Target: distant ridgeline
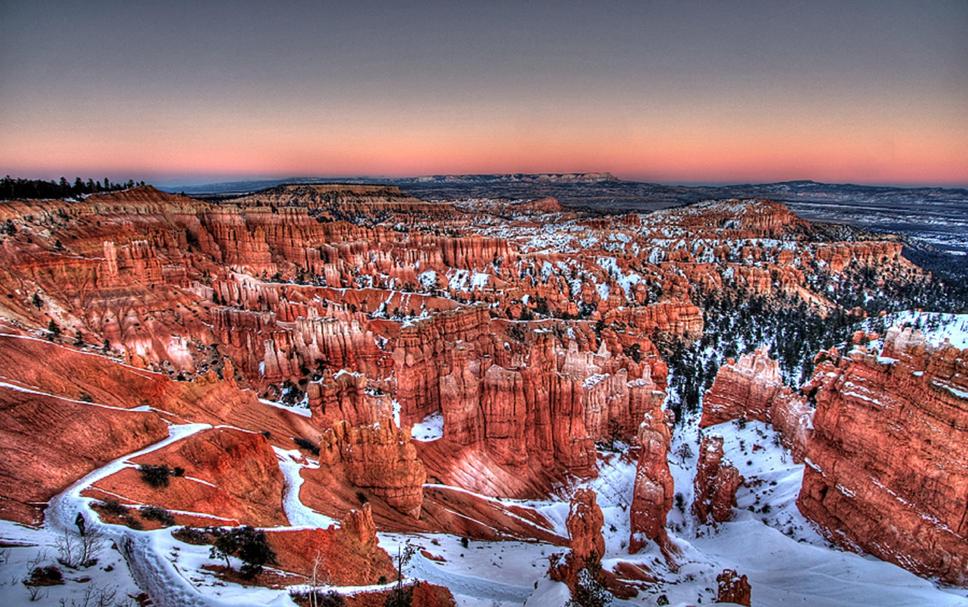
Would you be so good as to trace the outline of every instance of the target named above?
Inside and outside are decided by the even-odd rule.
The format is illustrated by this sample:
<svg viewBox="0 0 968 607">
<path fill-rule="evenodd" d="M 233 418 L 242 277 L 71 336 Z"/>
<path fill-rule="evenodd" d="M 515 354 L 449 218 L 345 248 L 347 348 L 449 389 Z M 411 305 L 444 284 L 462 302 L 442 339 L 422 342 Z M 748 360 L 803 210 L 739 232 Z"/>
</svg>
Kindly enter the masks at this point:
<svg viewBox="0 0 968 607">
<path fill-rule="evenodd" d="M 7 175 L 0 182 L 0 200 L 21 199 L 56 198 L 65 198 L 77 195 L 119 190 L 132 187 L 136 185 L 145 185 L 144 181 L 137 183 L 132 180 L 122 183 L 113 183 L 108 178 L 98 181 L 89 178 L 85 181 L 77 176 L 72 183 L 62 176 L 59 181 L 49 180 L 51 181 L 16 178 Z"/>
</svg>

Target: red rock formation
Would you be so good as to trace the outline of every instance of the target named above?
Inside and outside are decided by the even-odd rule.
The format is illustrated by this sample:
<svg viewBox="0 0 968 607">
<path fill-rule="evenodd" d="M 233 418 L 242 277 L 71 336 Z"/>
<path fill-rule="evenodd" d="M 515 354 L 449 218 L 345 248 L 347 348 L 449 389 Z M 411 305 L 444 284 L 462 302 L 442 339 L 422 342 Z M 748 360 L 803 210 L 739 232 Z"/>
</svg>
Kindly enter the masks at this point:
<svg viewBox="0 0 968 607">
<path fill-rule="evenodd" d="M 475 347 L 477 356 L 490 354 L 494 351 L 493 337 L 489 336 L 490 319 L 486 309 L 480 306 L 436 315 L 428 321 L 420 322 L 401 329 L 393 356 L 397 379 L 397 398 L 401 407 L 401 423 L 406 427 L 439 409 L 440 397 L 440 364 L 444 359 L 445 350 L 460 341 Z"/>
<path fill-rule="evenodd" d="M 647 363 L 634 361 L 622 352 L 626 344 L 611 334 L 612 352 L 604 340 L 597 351 L 580 351 L 576 342 L 562 340 L 549 330 L 541 330 L 518 341 L 508 336 L 502 349 L 498 324 L 491 321 L 482 307 L 441 314 L 402 330 L 394 354 L 397 388 L 403 428 L 439 411 L 444 421 L 444 440 L 460 446 L 483 449 L 497 465 L 521 469 L 537 466 L 550 469 L 560 468 L 580 476 L 595 475 L 595 441 L 612 438 L 629 438 L 641 417 L 665 398 Z M 440 478 L 463 473 L 455 467 L 464 460 L 451 458 L 446 469 L 433 470 Z M 469 487 L 478 491 L 494 491 L 488 474 Z M 642 337 L 636 343 L 641 356 L 652 356 L 653 345 Z M 665 375 L 664 366 L 655 361 L 655 368 Z M 504 485 L 504 489 L 518 495 L 515 488 Z"/>
<path fill-rule="evenodd" d="M 173 469 L 179 467 L 185 470 L 184 476 L 171 476 L 167 486 L 153 487 L 142 480 L 136 468 L 127 468 L 98 481 L 88 494 L 104 499 L 116 499 L 126 503 L 157 506 L 170 510 L 209 515 L 215 519 L 256 526 L 288 525 L 282 506 L 284 482 L 276 457 L 268 442 L 261 434 L 225 428 L 214 428 L 194 435 L 136 459 L 136 464 L 166 465 Z"/>
<path fill-rule="evenodd" d="M 551 524 L 532 509 L 488 499 L 487 495 L 544 497 L 555 485 L 597 474 L 596 442 L 638 437 L 638 463 L 631 517 L 633 551 L 650 539 L 671 553 L 663 525 L 674 494 L 667 461 L 669 430 L 661 408 L 668 371 L 651 339 L 693 340 L 703 331 L 702 311 L 689 300 L 693 293 L 742 288 L 770 297 L 781 291 L 821 308 L 834 305 L 809 287 L 812 274 L 845 271 L 851 263 L 908 271 L 896 241 L 831 242 L 779 204 L 763 201 L 724 201 L 644 215 L 592 217 L 569 211 L 550 199 L 519 203 L 475 201 L 455 205 L 420 201 L 391 187 L 330 184 L 285 186 L 214 204 L 143 188 L 68 201 L 9 202 L 0 205 L 0 221 L 11 220 L 17 230 L 0 241 L 0 316 L 39 336 L 52 320 L 88 353 L 57 346 L 30 349 L 0 344 L 0 366 L 11 381 L 78 401 L 85 391 L 94 401 L 122 409 L 150 406 L 154 412 L 102 409 L 107 426 L 93 425 L 108 436 L 128 430 L 138 435 L 123 445 L 135 449 L 164 429 L 160 422 L 224 424 L 266 435 L 265 445 L 240 434 L 234 443 L 211 431 L 158 452 L 207 479 L 206 469 L 240 477 L 197 487 L 175 480 L 165 503 L 260 522 L 274 522 L 279 473 L 271 472 L 269 443 L 291 450 L 293 436 L 321 446 L 319 467 L 306 455 L 301 494 L 308 506 L 339 517 L 369 496 L 374 519 L 383 529 L 424 532 L 442 531 L 495 540 L 510 537 L 560 542 Z M 775 424 L 797 454 L 808 427 L 803 401 L 768 377 L 744 376 L 742 359 L 711 391 L 708 401 Z M 260 402 L 255 395 L 277 396 L 284 386 L 306 390 L 311 419 Z M 82 463 L 68 462 L 59 486 L 108 457 L 87 436 L 80 441 Z M 409 428 L 431 415 L 443 418 L 443 438 L 412 444 Z M 20 481 L 0 494 L 18 509 L 35 496 Z M 148 500 L 120 477 L 105 481 L 139 501 Z M 309 532 L 290 536 L 301 554 L 319 540 Z M 28 420 L 61 421 L 45 404 L 39 414 L 20 407 Z M 29 432 L 12 437 L 10 447 L 27 453 Z M 401 428 L 388 421 L 398 402 Z M 38 437 L 64 438 L 43 427 Z"/>
<path fill-rule="evenodd" d="M 308 404 L 313 416 L 313 423 L 322 428 L 331 427 L 335 422 L 345 421 L 352 426 L 356 426 L 375 423 L 393 415 L 392 405 L 388 394 L 375 392 L 368 389 L 367 377 L 361 373 L 340 372 L 319 382 L 313 382 L 307 385 Z"/>
<path fill-rule="evenodd" d="M 620 310 L 606 316 L 606 321 L 619 320 L 630 324 L 645 332 L 663 333 L 686 339 L 695 339 L 702 335 L 703 327 L 703 321 L 700 309 L 690 302 L 672 301 L 666 301 L 638 308 Z"/>
<path fill-rule="evenodd" d="M 590 560 L 600 559 L 605 553 L 605 545 L 602 530 L 604 523 L 604 514 L 598 505 L 595 492 L 590 489 L 579 489 L 572 497 L 569 514 L 566 521 L 566 526 L 569 533 L 572 559 L 582 566 Z"/>
<path fill-rule="evenodd" d="M 445 587 L 421 581 L 412 584 L 411 607 L 455 607 L 456 603 L 451 592 Z M 359 592 L 345 597 L 347 607 L 384 607 L 391 591 L 380 591 L 378 592 Z"/>
<path fill-rule="evenodd" d="M 936 576 L 949 583 L 966 584 L 968 578 L 968 450 L 968 359 L 965 351 L 948 346 L 928 347 L 920 334 L 909 329 L 889 331 L 880 357 L 858 345 L 844 358 L 830 352 L 821 357 L 811 385 L 817 404 L 814 433 L 807 445 L 803 483 L 797 504 L 802 513 L 821 527 L 830 539 L 848 548 L 858 548 L 923 575 Z"/>
<path fill-rule="evenodd" d="M 359 216 L 374 218 L 381 214 L 390 213 L 398 213 L 427 218 L 444 218 L 454 213 L 454 206 L 448 203 L 434 203 L 421 200 L 405 194 L 396 186 L 356 184 L 285 184 L 236 199 L 237 204 L 248 207 L 265 206 L 283 207 L 295 203 L 319 210 L 336 217 Z"/>
<path fill-rule="evenodd" d="M 819 246 L 816 250 L 815 257 L 829 265 L 831 271 L 837 273 L 841 272 L 853 262 L 861 266 L 874 267 L 892 264 L 899 264 L 906 267 L 912 265 L 901 255 L 904 244 L 899 242 L 863 241 L 861 242 L 841 242 Z"/>
<path fill-rule="evenodd" d="M 217 380 L 213 373 L 193 382 L 172 381 L 163 375 L 135 369 L 95 354 L 25 336 L 0 335 L 0 368 L 4 369 L 2 381 L 22 389 L 4 388 L 0 392 L 8 418 L 0 427 L 7 464 L 3 495 L 3 502 L 21 513 L 16 520 L 26 520 L 35 516 L 16 504 L 25 496 L 40 505 L 80 476 L 116 458 L 168 437 L 168 428 L 161 418 L 180 423 L 193 422 L 217 424 L 230 420 L 233 425 L 255 431 L 260 440 L 263 430 L 286 440 L 287 449 L 291 447 L 288 437 L 309 433 L 311 427 L 306 419 L 259 403 L 251 393 L 243 393 L 232 383 Z M 268 475 L 279 476 L 274 454 L 266 447 L 249 463 L 214 458 L 212 465 L 264 466 Z M 261 478 L 262 489 L 254 489 L 248 499 L 275 485 Z M 237 493 L 249 493 L 249 489 L 239 488 Z"/>
<path fill-rule="evenodd" d="M 396 572 L 391 558 L 378 544 L 375 525 L 369 505 L 364 505 L 361 509 L 351 511 L 338 527 L 319 529 L 269 530 L 266 535 L 276 555 L 278 568 L 299 574 L 309 579 L 315 578 L 319 585 L 358 586 L 377 584 L 380 578 L 393 579 Z"/>
<path fill-rule="evenodd" d="M 701 523 L 709 522 L 710 518 L 716 522 L 724 522 L 732 519 L 732 509 L 736 503 L 736 491 L 745 481 L 736 468 L 723 460 L 723 438 L 718 436 L 705 436 L 701 439 L 696 475 L 694 480 L 695 498 L 692 508 L 694 514 Z"/>
<path fill-rule="evenodd" d="M 757 420 L 774 425 L 786 447 L 790 449 L 797 461 L 802 461 L 804 447 L 811 431 L 813 414 L 806 399 L 796 394 L 783 384 L 777 362 L 771 359 L 766 349 L 762 347 L 752 353 L 741 356 L 738 361 L 729 360 L 719 370 L 713 384 L 704 396 L 700 426 L 702 428 L 734 419 Z"/>
<path fill-rule="evenodd" d="M 716 601 L 719 603 L 731 603 L 740 605 L 751 606 L 751 588 L 746 576 L 737 574 L 734 570 L 726 569 L 721 572 L 717 577 L 717 597 Z"/>
<path fill-rule="evenodd" d="M 627 599 L 636 596 L 637 592 L 634 586 L 621 579 L 614 573 L 600 568 L 600 561 L 606 548 L 602 531 L 604 523 L 604 514 L 598 505 L 595 492 L 590 489 L 579 489 L 572 498 L 566 524 L 569 533 L 571 550 L 563 558 L 553 557 L 549 574 L 552 579 L 566 583 L 573 593 L 585 570 L 589 575 L 598 575 L 596 580 L 616 596 Z M 624 571 L 628 573 L 628 567 Z"/>
<path fill-rule="evenodd" d="M 630 515 L 630 528 L 629 553 L 636 553 L 645 545 L 647 540 L 656 541 L 668 557 L 672 550 L 665 528 L 667 514 L 671 510 L 674 497 L 674 483 L 668 464 L 668 452 L 671 439 L 670 425 L 660 409 L 656 409 L 646 415 L 640 427 L 637 439 L 639 451 Z"/>
<path fill-rule="evenodd" d="M 738 237 L 777 238 L 793 234 L 806 228 L 809 224 L 798 217 L 783 204 L 766 200 L 735 200 L 728 200 L 704 202 L 664 212 L 663 219 L 671 220 L 677 225 L 688 228 L 696 233 L 702 233 L 707 230 L 731 231 Z"/>
<path fill-rule="evenodd" d="M 155 413 L 112 408 L 19 390 L 8 386 L 0 386 L 0 447 L 4 455 L 0 460 L 0 518 L 28 524 L 38 524 L 41 519 L 41 511 L 49 499 L 69 486 L 73 481 L 119 457 L 147 446 L 168 437 L 167 426 Z"/>
<path fill-rule="evenodd" d="M 450 590 L 444 587 L 424 582 L 418 582 L 414 587 L 412 597 L 412 607 L 456 607 L 456 602 Z"/>
<path fill-rule="evenodd" d="M 382 498 L 395 509 L 414 518 L 419 518 L 423 499 L 423 485 L 426 475 L 424 468 L 410 439 L 398 430 L 391 419 L 385 419 L 378 424 L 353 427 L 345 422 L 338 422 L 329 430 L 323 433 L 320 448 L 320 463 L 330 466 L 341 465 L 348 479 L 356 486 L 365 489 Z"/>
<path fill-rule="evenodd" d="M 577 582 L 579 572 L 590 564 L 596 565 L 605 553 L 605 543 L 602 531 L 604 523 L 604 515 L 597 503 L 597 496 L 592 489 L 579 489 L 572 498 L 566 524 L 569 533 L 571 550 L 564 558 L 556 562 L 553 560 L 550 572 L 552 579 L 565 582 L 573 588 Z"/>
</svg>

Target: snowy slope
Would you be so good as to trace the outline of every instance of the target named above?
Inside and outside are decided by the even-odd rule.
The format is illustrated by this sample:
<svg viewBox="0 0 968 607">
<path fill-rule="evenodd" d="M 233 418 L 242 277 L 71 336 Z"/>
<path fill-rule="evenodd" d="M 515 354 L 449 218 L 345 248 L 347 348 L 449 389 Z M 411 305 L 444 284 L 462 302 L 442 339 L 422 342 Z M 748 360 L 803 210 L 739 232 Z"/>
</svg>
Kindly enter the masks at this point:
<svg viewBox="0 0 968 607">
<path fill-rule="evenodd" d="M 683 508 L 673 508 L 668 521 L 673 542 L 682 550 L 674 568 L 667 565 L 655 545 L 636 555 L 627 555 L 628 514 L 636 468 L 624 445 L 599 453 L 599 477 L 572 486 L 594 488 L 605 516 L 606 553 L 602 561 L 606 568 L 621 560 L 640 563 L 652 570 L 663 583 L 629 601 L 615 600 L 614 606 L 653 605 L 663 594 L 672 605 L 714 602 L 717 573 L 730 567 L 749 577 L 754 606 L 797 604 L 830 607 L 864 604 L 884 606 L 931 605 L 945 606 L 968 605 L 968 590 L 941 588 L 892 564 L 841 550 L 827 543 L 795 509 L 803 470 L 780 445 L 773 430 L 766 424 L 729 422 L 705 429 L 703 433 L 723 436 L 726 455 L 745 477 L 746 485 L 739 490 L 735 520 L 715 527 L 697 525 L 689 512 L 700 434 L 694 417 L 677 429 L 670 456 L 670 465 Z M 169 529 L 141 531 L 96 522 L 81 491 L 89 485 L 129 464 L 131 458 L 183 439 L 210 426 L 195 424 L 172 427 L 170 438 L 112 462 L 81 479 L 51 502 L 44 528 L 36 530 L 0 521 L 0 538 L 19 547 L 6 548 L 6 562 L 0 562 L 0 605 L 31 605 L 28 589 L 19 582 L 34 565 L 53 563 L 56 537 L 73 528 L 76 512 L 85 512 L 89 523 L 100 527 L 121 550 L 105 549 L 97 566 L 68 573 L 68 584 L 44 589 L 46 603 L 56 603 L 61 597 L 79 598 L 86 588 L 115 589 L 122 595 L 137 595 L 139 585 L 164 605 L 294 605 L 286 590 L 245 587 L 221 580 L 202 567 L 213 562 L 206 547 L 176 542 Z M 449 587 L 462 607 L 520 606 L 557 607 L 567 594 L 563 586 L 547 579 L 548 558 L 566 549 L 542 542 L 483 542 L 471 540 L 465 548 L 459 537 L 442 534 L 379 534 L 380 543 L 393 556 L 398 545 L 408 541 L 427 551 L 431 558 L 418 553 L 406 569 L 406 575 Z M 285 510 L 294 526 L 328 526 L 336 522 L 311 510 L 299 501 L 301 455 L 276 449 L 286 481 Z M 566 536 L 565 521 L 569 508 L 566 489 L 559 498 L 536 501 L 500 500 L 534 508 L 548 518 L 557 533 Z M 419 434 L 437 426 L 430 421 Z M 360 591 L 346 586 L 341 592 Z"/>
</svg>

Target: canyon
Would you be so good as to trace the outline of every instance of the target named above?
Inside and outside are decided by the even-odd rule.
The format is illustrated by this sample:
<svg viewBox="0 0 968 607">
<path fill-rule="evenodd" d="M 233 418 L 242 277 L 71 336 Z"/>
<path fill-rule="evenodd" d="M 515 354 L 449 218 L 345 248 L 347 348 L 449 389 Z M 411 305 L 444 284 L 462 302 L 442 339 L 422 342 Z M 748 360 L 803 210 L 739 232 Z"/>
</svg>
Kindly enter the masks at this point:
<svg viewBox="0 0 968 607">
<path fill-rule="evenodd" d="M 619 605 L 713 602 L 771 605 L 791 596 L 820 605 L 847 604 L 871 583 L 886 583 L 901 601 L 964 605 L 968 580 L 968 382 L 965 315 L 920 313 L 910 303 L 938 285 L 935 277 L 907 259 L 897 238 L 811 223 L 778 202 L 758 199 L 715 200 L 649 213 L 600 213 L 563 207 L 555 198 L 425 200 L 393 185 L 299 183 L 212 201 L 141 187 L 69 199 L 0 201 L 0 404 L 0 535 L 14 554 L 3 571 L 41 560 L 39 547 L 77 534 L 77 517 L 117 546 L 115 585 L 156 605 L 310 604 L 312 593 L 333 590 L 353 605 L 377 604 L 406 586 L 415 605 L 561 605 L 584 592 L 602 589 Z M 213 559 L 222 528 L 262 532 L 275 555 L 253 579 L 241 579 L 240 553 Z M 825 585 L 841 589 L 840 597 L 818 593 L 815 579 L 783 589 L 776 568 L 808 565 L 820 557 L 837 564 Z M 777 553 L 769 564 L 724 547 L 738 534 L 765 538 Z M 788 324 L 818 327 L 798 351 L 770 346 L 789 344 Z M 49 597 L 81 592 L 83 566 Z M 1 590 L 15 605 L 26 599 L 28 584 Z M 865 309 L 862 304 L 892 298 L 890 310 Z M 721 330 L 740 318 L 747 329 Z"/>
</svg>

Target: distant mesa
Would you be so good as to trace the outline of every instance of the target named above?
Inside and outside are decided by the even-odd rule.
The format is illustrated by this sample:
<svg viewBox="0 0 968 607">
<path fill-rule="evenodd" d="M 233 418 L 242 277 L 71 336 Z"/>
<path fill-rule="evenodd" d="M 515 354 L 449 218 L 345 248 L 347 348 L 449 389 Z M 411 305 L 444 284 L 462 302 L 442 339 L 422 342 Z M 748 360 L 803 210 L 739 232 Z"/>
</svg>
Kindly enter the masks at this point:
<svg viewBox="0 0 968 607">
<path fill-rule="evenodd" d="M 463 183 L 475 183 L 479 184 L 492 183 L 540 183 L 559 184 L 578 183 L 585 184 L 621 181 L 609 172 L 581 172 L 579 173 L 545 173 L 529 174 L 525 173 L 493 174 L 434 175 L 430 176 L 424 176 L 401 180 L 404 183 L 409 181 L 417 183 L 444 183 L 448 184 Z"/>
</svg>

